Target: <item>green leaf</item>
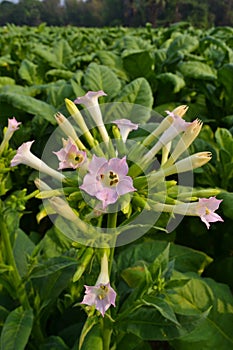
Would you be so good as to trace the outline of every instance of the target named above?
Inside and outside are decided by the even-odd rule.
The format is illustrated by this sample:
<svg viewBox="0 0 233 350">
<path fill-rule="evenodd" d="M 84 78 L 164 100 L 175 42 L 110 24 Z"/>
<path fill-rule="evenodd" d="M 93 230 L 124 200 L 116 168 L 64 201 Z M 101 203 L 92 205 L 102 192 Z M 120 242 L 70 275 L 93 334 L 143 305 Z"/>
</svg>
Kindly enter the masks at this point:
<svg viewBox="0 0 233 350">
<path fill-rule="evenodd" d="M 153 97 L 151 89 L 149 84 L 146 79 L 142 78 L 137 78 L 123 88 L 121 93 L 117 96 L 116 100 L 119 102 L 126 102 L 134 104 L 141 105 L 149 109 L 151 109 L 153 104 Z M 134 118 L 137 120 L 142 123 L 143 121 L 145 122 L 147 121 L 139 116 Z"/>
<path fill-rule="evenodd" d="M 149 51 L 139 50 L 138 51 L 132 50 L 134 51 L 125 51 L 123 55 L 122 54 L 123 64 L 126 71 L 132 79 L 140 77 L 147 77 L 153 72 L 154 59 Z"/>
<path fill-rule="evenodd" d="M 168 48 L 167 52 L 167 56 L 170 57 L 176 53 L 177 51 L 181 52 L 185 54 L 195 51 L 199 46 L 199 39 L 194 36 L 183 34 L 185 35 L 178 35 L 172 42 Z"/>
<path fill-rule="evenodd" d="M 221 192 L 218 196 L 219 199 L 223 199 L 223 202 L 221 204 L 221 209 L 222 209 L 225 216 L 231 219 L 233 219 L 233 205 L 232 207 L 233 199 L 233 192 Z"/>
<path fill-rule="evenodd" d="M 54 114 L 56 113 L 56 109 L 52 106 L 44 102 L 30 96 L 25 96 L 20 94 L 7 92 L 9 93 L 1 93 L 0 95 L 0 99 L 2 102 L 6 102 L 23 111 L 30 114 L 35 115 L 39 115 L 52 124 L 56 124 L 56 122 L 54 118 Z"/>
<path fill-rule="evenodd" d="M 21 63 L 20 67 L 19 68 L 19 74 L 22 79 L 29 85 L 32 85 L 40 82 L 41 84 L 42 80 L 38 78 L 37 67 L 34 63 L 26 59 L 24 59 Z"/>
<path fill-rule="evenodd" d="M 1 86 L 8 85 L 15 85 L 15 81 L 14 79 L 7 76 L 1 76 L 0 79 L 0 86 L 3 85 Z"/>
<path fill-rule="evenodd" d="M 112 69 L 116 75 L 122 79 L 127 81 L 128 79 L 128 78 L 123 66 L 122 58 L 114 52 L 106 51 L 98 51 L 96 54 L 96 55 L 99 59 L 102 65 L 104 65 Z"/>
<path fill-rule="evenodd" d="M 226 102 L 229 108 L 232 108 L 233 104 L 232 100 L 233 88 L 233 64 L 224 64 L 218 71 L 218 82 L 223 85 L 223 86 L 225 90 L 224 96 L 226 100 Z M 228 111 L 231 112 L 231 110 Z"/>
<path fill-rule="evenodd" d="M 233 137 L 232 135 L 227 129 L 223 128 L 217 128 L 217 130 L 215 133 L 215 138 L 219 147 L 223 149 L 224 149 L 230 153 L 231 157 L 233 157 Z"/>
<path fill-rule="evenodd" d="M 169 294 L 169 300 L 175 312 L 181 312 L 187 315 L 192 313 L 196 310 L 205 310 L 210 307 L 212 307 L 207 317 L 190 333 L 172 343 L 175 349 L 188 350 L 193 350 L 204 349 L 209 350 L 217 348 L 224 350 L 232 349 L 233 343 L 232 335 L 233 315 L 233 298 L 229 288 L 225 285 L 217 283 L 210 279 L 193 278 L 190 282 L 178 290 L 176 289 L 177 293 Z"/>
<path fill-rule="evenodd" d="M 32 329 L 33 319 L 33 313 L 32 309 L 27 310 L 23 310 L 22 306 L 12 311 L 8 316 L 3 327 L 1 337 L 1 350 L 24 350 L 26 346 Z"/>
<path fill-rule="evenodd" d="M 132 245 L 120 253 L 119 253 L 117 261 L 118 269 L 121 271 L 131 266 L 140 266 L 142 261 L 149 263 L 149 264 L 153 262 L 157 256 L 162 253 L 167 245 L 167 242 L 159 241 L 151 241 L 138 244 Z M 206 255 L 206 254 L 187 247 L 180 246 L 176 244 L 170 244 L 170 259 L 175 259 L 175 269 L 179 271 L 184 272 L 190 271 L 202 273 L 204 269 L 212 260 L 211 258 Z"/>
<path fill-rule="evenodd" d="M 51 259 L 43 265 L 40 265 L 34 269 L 35 275 L 31 277 L 31 282 L 36 293 L 38 294 L 39 300 L 41 300 L 41 309 L 47 306 L 50 302 L 54 302 L 59 295 L 67 286 L 71 280 L 74 273 L 76 265 L 74 261 L 69 263 L 69 260 L 74 260 L 74 259 L 62 257 L 58 257 L 57 259 Z M 55 264 L 51 264 L 52 261 Z M 50 261 L 50 267 L 49 263 Z"/>
<path fill-rule="evenodd" d="M 54 42 L 53 52 L 55 55 L 57 60 L 60 64 L 69 65 L 71 59 L 73 54 L 73 51 L 67 40 L 63 39 Z"/>
<path fill-rule="evenodd" d="M 68 70 L 56 69 L 52 69 L 46 72 L 46 76 L 47 78 L 56 77 L 56 78 L 69 80 L 73 76 L 73 72 L 67 71 Z"/>
<path fill-rule="evenodd" d="M 161 315 L 166 319 L 170 321 L 175 324 L 175 325 L 180 326 L 179 322 L 178 322 L 175 314 L 173 310 L 169 304 L 164 300 L 158 297 L 150 295 L 148 295 L 143 297 L 143 300 L 142 300 L 145 305 L 154 307 L 157 311 L 158 310 Z"/>
<path fill-rule="evenodd" d="M 39 350 L 68 350 L 70 349 L 64 342 L 61 337 L 55 336 L 50 336 L 46 341 L 45 343 L 39 346 Z"/>
<path fill-rule="evenodd" d="M 30 276 L 32 278 L 38 278 L 45 277 L 49 275 L 54 273 L 59 272 L 65 269 L 73 266 L 77 267 L 77 261 L 74 259 L 69 257 L 65 257 L 59 256 L 61 257 L 55 257 L 47 260 L 42 264 L 38 264 L 33 270 Z"/>
<path fill-rule="evenodd" d="M 120 81 L 115 74 L 116 73 L 113 73 L 111 69 L 105 66 L 96 64 L 97 63 L 91 63 L 88 67 L 86 72 L 84 76 L 84 84 L 86 89 L 89 90 L 95 91 L 102 90 L 109 96 L 109 99 L 111 99 L 118 94 L 121 88 L 121 84 Z"/>
<path fill-rule="evenodd" d="M 161 94 L 167 95 L 167 90 L 170 92 L 174 93 L 178 93 L 185 85 L 185 82 L 183 78 L 175 74 L 168 72 L 170 73 L 163 73 L 156 76 L 156 79 L 159 80 L 158 91 Z"/>
<path fill-rule="evenodd" d="M 21 276 L 25 276 L 27 272 L 28 262 L 28 256 L 30 256 L 33 251 L 35 246 L 34 244 L 26 234 L 20 229 L 19 228 L 16 232 L 16 238 L 14 244 L 13 251 L 17 267 L 19 272 Z"/>
<path fill-rule="evenodd" d="M 116 325 L 119 329 L 125 332 L 132 333 L 144 340 L 169 340 L 180 337 L 193 331 L 198 324 L 206 317 L 206 313 L 200 313 L 195 315 L 178 317 L 178 321 L 181 325 L 180 327 L 162 316 L 160 312 L 154 308 L 146 306 L 143 306 L 129 313 L 124 319 L 120 318 Z"/>
<path fill-rule="evenodd" d="M 217 76 L 215 70 L 210 67 L 210 66 L 206 64 L 201 62 L 190 61 L 188 62 L 183 62 L 178 65 L 178 67 L 179 71 L 183 74 L 185 78 L 195 79 L 206 80 L 216 80 Z"/>
<path fill-rule="evenodd" d="M 149 269 L 152 275 L 153 280 L 156 280 L 159 276 L 160 273 L 164 274 L 163 273 L 168 269 L 169 257 L 170 248 L 170 244 L 167 244 L 162 252 L 157 256 L 149 267 Z"/>
<path fill-rule="evenodd" d="M 49 51 L 47 46 L 39 44 L 37 44 L 33 50 L 33 53 L 37 56 L 38 56 L 44 60 L 44 63 L 52 67 L 60 69 L 64 69 L 65 67 L 58 59 L 54 52 L 53 53 Z"/>
<path fill-rule="evenodd" d="M 106 112 L 103 114 L 105 122 L 112 122 L 112 120 L 126 118 L 130 120 L 135 123 L 143 123 L 148 121 L 151 115 L 151 110 L 153 103 L 153 98 L 151 89 L 149 84 L 145 78 L 137 78 L 123 88 L 121 92 L 115 99 L 116 103 L 111 104 L 110 106 L 106 105 Z"/>
<path fill-rule="evenodd" d="M 128 333 L 130 334 L 125 334 L 123 338 L 121 338 L 119 343 L 117 345 L 117 350 L 127 349 L 128 350 L 151 350 L 151 347 L 149 343 L 142 341 L 143 340 L 133 334 Z"/>
</svg>

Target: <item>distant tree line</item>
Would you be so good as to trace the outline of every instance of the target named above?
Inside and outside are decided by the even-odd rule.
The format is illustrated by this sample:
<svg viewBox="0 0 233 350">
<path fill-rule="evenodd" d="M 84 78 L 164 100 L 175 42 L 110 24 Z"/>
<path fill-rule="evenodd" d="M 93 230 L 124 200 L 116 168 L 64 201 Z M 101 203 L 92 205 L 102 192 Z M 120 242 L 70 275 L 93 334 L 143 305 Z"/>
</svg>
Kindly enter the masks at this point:
<svg viewBox="0 0 233 350">
<path fill-rule="evenodd" d="M 88 0 L 84 1 L 80 0 L 65 0 L 64 6 L 61 6 L 59 0 L 20 0 L 18 4 L 7 1 L 0 2 L 0 27 L 10 22 L 19 25 L 23 25 L 36 26 L 46 21 L 47 25 L 58 26 L 73 25 L 77 26 L 96 27 L 121 25 L 135 27 L 144 25 L 149 22 L 153 27 L 162 26 L 166 26 L 172 23 L 182 21 L 187 21 L 196 27 L 205 28 L 213 26 L 233 26 L 233 0 L 195 0 Z"/>
</svg>

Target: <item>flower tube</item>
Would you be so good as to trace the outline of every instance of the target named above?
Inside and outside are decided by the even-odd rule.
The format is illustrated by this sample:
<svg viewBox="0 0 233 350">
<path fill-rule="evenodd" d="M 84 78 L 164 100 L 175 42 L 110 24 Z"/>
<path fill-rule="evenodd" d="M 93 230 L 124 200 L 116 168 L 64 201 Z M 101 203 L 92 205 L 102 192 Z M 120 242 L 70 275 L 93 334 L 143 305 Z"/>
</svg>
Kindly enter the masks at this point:
<svg viewBox="0 0 233 350">
<path fill-rule="evenodd" d="M 200 132 L 203 124 L 199 119 L 197 119 L 189 125 L 177 144 L 170 157 L 166 163 L 166 166 L 173 164 L 178 158 L 192 143 L 196 138 Z"/>
<path fill-rule="evenodd" d="M 189 106 L 183 105 L 176 107 L 171 113 L 170 111 L 166 111 L 167 115 L 168 113 L 167 117 L 162 120 L 162 121 L 154 131 L 148 136 L 146 138 L 142 143 L 144 146 L 148 146 L 171 125 L 174 120 L 174 117 L 177 116 L 181 118 L 182 118 L 187 111 Z"/>
<path fill-rule="evenodd" d="M 95 144 L 96 143 L 86 124 L 82 115 L 74 103 L 74 102 L 66 98 L 65 100 L 66 106 L 70 114 L 80 128 L 84 135 L 84 136 L 91 147 L 93 147 Z"/>
<path fill-rule="evenodd" d="M 81 150 L 85 150 L 85 147 L 77 135 L 75 130 L 72 125 L 64 115 L 59 112 L 57 114 L 56 112 L 55 118 L 58 124 L 61 129 L 67 136 L 72 138 L 77 145 Z"/>
<path fill-rule="evenodd" d="M 174 115 L 173 123 L 164 131 L 157 142 L 143 158 L 143 161 L 147 163 L 149 161 L 165 146 L 171 141 L 178 135 L 182 132 L 187 130 L 187 129 L 192 123 L 184 121 L 183 119 L 178 116 Z"/>
<path fill-rule="evenodd" d="M 92 91 L 88 91 L 85 95 L 86 96 L 77 97 L 74 101 L 75 104 L 84 104 L 89 111 L 93 119 L 99 130 L 101 135 L 104 142 L 109 142 L 109 136 L 106 129 L 104 125 L 102 116 L 98 101 L 99 96 L 106 96 L 106 93 L 101 90 L 96 92 Z"/>
<path fill-rule="evenodd" d="M 16 166 L 20 164 L 24 164 L 34 169 L 51 176 L 59 181 L 62 181 L 65 177 L 64 175 L 51 168 L 40 159 L 33 154 L 31 153 L 30 148 L 34 141 L 28 141 L 30 142 L 23 143 L 18 149 L 16 154 L 11 161 L 11 167 Z"/>
</svg>

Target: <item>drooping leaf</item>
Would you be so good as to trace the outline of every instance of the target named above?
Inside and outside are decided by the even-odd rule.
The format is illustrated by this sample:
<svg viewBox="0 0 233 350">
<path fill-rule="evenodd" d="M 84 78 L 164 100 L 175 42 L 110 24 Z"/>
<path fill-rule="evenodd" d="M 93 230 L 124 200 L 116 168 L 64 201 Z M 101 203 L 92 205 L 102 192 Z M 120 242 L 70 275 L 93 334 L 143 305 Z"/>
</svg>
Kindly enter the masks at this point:
<svg viewBox="0 0 233 350">
<path fill-rule="evenodd" d="M 33 270 L 30 276 L 32 278 L 37 278 L 46 277 L 57 272 L 59 272 L 67 268 L 71 267 L 75 267 L 77 266 L 77 262 L 75 259 L 67 257 L 55 257 L 45 261 L 43 264 L 38 264 Z"/>
<path fill-rule="evenodd" d="M 38 78 L 37 65 L 27 59 L 24 59 L 21 63 L 19 69 L 19 74 L 22 79 L 29 85 L 38 84 L 38 83 L 42 83 L 42 79 Z"/>
<path fill-rule="evenodd" d="M 14 85 L 15 84 L 15 80 L 14 79 L 7 76 L 1 76 L 0 79 L 0 86 L 10 85 Z"/>
<path fill-rule="evenodd" d="M 200 348 L 208 350 L 215 348 L 219 348 L 225 350 L 230 349 L 233 345 L 232 333 L 233 319 L 233 300 L 232 295 L 228 287 L 225 285 L 217 283 L 214 280 L 208 279 L 193 278 L 183 287 L 177 290 L 177 293 L 167 295 L 173 308 L 176 313 L 178 312 L 187 315 L 193 312 L 193 310 L 206 310 L 207 308 L 211 308 L 209 313 L 205 319 L 190 333 L 171 343 L 173 347 L 180 350 L 202 349 Z"/>
<path fill-rule="evenodd" d="M 13 251 L 17 267 L 19 272 L 21 276 L 25 276 L 27 272 L 28 262 L 28 258 L 32 252 L 35 246 L 34 244 L 26 234 L 20 229 L 19 228 L 16 232 L 16 238 L 14 244 Z"/>
<path fill-rule="evenodd" d="M 174 38 L 169 47 L 168 46 L 167 55 L 168 57 L 173 55 L 178 51 L 184 53 L 184 54 L 189 53 L 194 51 L 198 48 L 199 44 L 199 39 L 194 36 L 183 34 L 181 34 Z"/>
<path fill-rule="evenodd" d="M 206 317 L 206 313 L 196 313 L 196 314 L 177 317 L 180 326 L 177 325 L 163 317 L 157 309 L 147 306 L 143 306 L 130 313 L 124 318 L 120 318 L 116 326 L 125 332 L 132 333 L 144 340 L 159 340 L 163 341 L 178 338 L 193 331 L 198 324 Z"/>
<path fill-rule="evenodd" d="M 57 336 L 51 336 L 47 339 L 46 339 L 45 343 L 40 345 L 39 348 L 39 350 L 69 350 L 69 348 L 65 343 L 62 338 L 61 338 Z"/>
<path fill-rule="evenodd" d="M 190 62 L 183 62 L 178 65 L 178 68 L 185 78 L 196 79 L 204 80 L 208 80 L 212 81 L 216 80 L 216 73 L 214 69 L 213 69 L 208 65 L 204 63 L 200 62 L 192 61 L 188 61 Z"/>
<path fill-rule="evenodd" d="M 185 86 L 185 82 L 184 79 L 176 74 L 168 72 L 169 73 L 164 73 L 157 75 L 156 79 L 158 79 L 160 84 L 158 85 L 158 89 L 160 93 L 163 93 L 166 97 L 167 93 L 167 89 L 170 93 L 170 91 L 173 93 L 177 93 Z M 161 83 L 161 87 L 160 85 Z"/>
<path fill-rule="evenodd" d="M 20 109 L 26 112 L 27 113 L 34 115 L 38 115 L 48 121 L 52 124 L 56 124 L 56 122 L 54 118 L 54 115 L 56 112 L 55 108 L 52 106 L 43 101 L 41 101 L 37 99 L 30 96 L 26 96 L 21 94 L 13 93 L 7 92 L 9 93 L 1 93 L 0 96 L 0 100 L 3 102 L 7 102 L 7 103 L 12 105 L 16 108 Z"/>
<path fill-rule="evenodd" d="M 27 343 L 32 329 L 33 319 L 33 313 L 32 309 L 25 310 L 21 307 L 18 307 L 9 314 L 5 322 L 2 330 L 1 339 L 1 350 L 24 350 Z"/>
</svg>

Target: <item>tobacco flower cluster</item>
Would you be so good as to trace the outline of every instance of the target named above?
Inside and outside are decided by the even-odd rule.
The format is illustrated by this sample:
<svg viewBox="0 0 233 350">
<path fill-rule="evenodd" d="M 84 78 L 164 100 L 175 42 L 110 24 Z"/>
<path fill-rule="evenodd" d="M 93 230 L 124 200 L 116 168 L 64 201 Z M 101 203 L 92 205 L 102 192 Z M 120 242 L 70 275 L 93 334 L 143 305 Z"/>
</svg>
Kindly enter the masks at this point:
<svg viewBox="0 0 233 350">
<path fill-rule="evenodd" d="M 128 217 L 134 213 L 131 204 L 135 199 L 139 206 L 146 201 L 146 207 L 150 212 L 164 212 L 183 215 L 198 216 L 209 228 L 211 222 L 223 221 L 221 217 L 215 213 L 221 202 L 213 195 L 208 198 L 200 198 L 190 203 L 190 196 L 182 201 L 175 198 L 172 205 L 169 201 L 160 202 L 156 197 L 147 201 L 141 196 L 142 190 L 148 180 L 152 191 L 162 181 L 166 183 L 166 177 L 176 174 L 184 173 L 205 165 L 211 158 L 211 152 L 201 152 L 181 158 L 198 135 L 202 127 L 202 122 L 197 119 L 192 122 L 186 122 L 183 117 L 187 110 L 187 106 L 180 106 L 171 112 L 167 110 L 167 115 L 155 129 L 138 144 L 132 146 L 129 153 L 119 157 L 119 153 L 122 155 L 122 150 L 127 149 L 127 142 L 129 134 L 133 131 L 138 129 L 139 125 L 127 119 L 116 119 L 111 122 L 118 131 L 121 152 L 113 142 L 104 123 L 98 99 L 106 94 L 102 91 L 95 92 L 89 91 L 85 96 L 79 97 L 73 102 L 67 99 L 65 100 L 68 111 L 81 131 L 81 136 L 78 136 L 75 128 L 65 116 L 58 112 L 55 117 L 59 126 L 67 138 L 62 140 L 63 147 L 53 152 L 57 157 L 59 162 L 58 171 L 52 168 L 32 153 L 30 149 L 34 141 L 29 141 L 21 145 L 11 162 L 11 167 L 20 164 L 24 164 L 59 181 L 65 185 L 70 173 L 62 170 L 70 169 L 82 179 L 78 187 L 82 194 L 94 199 L 94 206 L 92 214 L 87 215 L 85 219 L 101 216 L 108 215 L 108 209 L 122 198 L 127 198 L 127 208 L 131 207 L 127 213 Z M 99 277 L 94 286 L 85 286 L 86 291 L 82 303 L 95 306 L 103 316 L 109 307 L 115 304 L 116 293 L 110 285 L 108 270 L 108 257 L 105 250 L 102 257 Z M 71 208 L 63 198 L 52 196 L 48 201 L 55 212 L 76 224 L 81 230 L 85 230 L 85 226 L 75 208 Z M 87 126 L 85 120 L 75 104 L 83 104 L 88 109 L 95 124 L 98 135 L 98 140 L 93 136 L 97 133 L 92 133 Z M 140 145 L 147 149 L 139 155 L 137 164 L 131 164 L 128 154 L 135 153 Z M 38 179 L 35 183 L 41 192 L 52 190 L 49 186 Z M 154 159 L 159 155 L 161 156 L 161 163 L 158 169 L 153 168 Z M 10 135 L 12 128 L 17 129 L 19 123 L 15 122 L 13 126 L 8 126 Z M 146 168 L 147 176 L 142 174 Z M 101 148 L 100 139 L 104 146 Z M 120 212 L 122 207 L 117 207 Z"/>
</svg>

